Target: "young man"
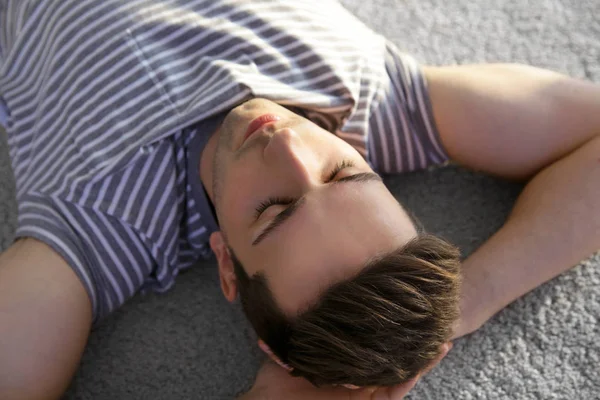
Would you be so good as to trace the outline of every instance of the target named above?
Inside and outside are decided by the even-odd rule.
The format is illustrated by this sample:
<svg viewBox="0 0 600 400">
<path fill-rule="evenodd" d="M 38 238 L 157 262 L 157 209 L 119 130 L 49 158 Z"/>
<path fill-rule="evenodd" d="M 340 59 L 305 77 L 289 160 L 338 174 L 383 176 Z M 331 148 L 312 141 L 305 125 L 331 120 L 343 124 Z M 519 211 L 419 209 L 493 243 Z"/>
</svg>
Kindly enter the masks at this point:
<svg viewBox="0 0 600 400">
<path fill-rule="evenodd" d="M 8 133 L 19 203 L 18 241 L 0 256 L 0 398 L 51 398 L 60 396 L 76 367 L 91 326 L 141 288 L 168 290 L 178 271 L 212 249 L 218 259 L 224 294 L 232 300 L 239 290 L 249 307 L 256 292 L 274 314 L 267 317 L 286 329 L 322 303 L 324 293 L 352 285 L 372 272 L 373 261 L 406 254 L 422 263 L 412 273 L 439 271 L 434 283 L 446 282 L 453 295 L 435 305 L 457 304 L 457 253 L 442 241 L 417 234 L 410 220 L 372 171 L 390 173 L 407 171 L 452 159 L 464 165 L 504 177 L 531 180 L 505 226 L 462 265 L 462 314 L 452 334 L 453 307 L 446 320 L 419 290 L 428 277 L 391 293 L 413 293 L 405 301 L 419 300 L 410 315 L 412 323 L 424 314 L 437 324 L 428 354 L 395 378 L 405 385 L 378 389 L 317 388 L 268 365 L 248 398 L 342 398 L 399 397 L 448 351 L 447 340 L 472 331 L 508 303 L 598 249 L 600 220 L 597 204 L 599 170 L 600 90 L 594 85 L 524 66 L 484 66 L 423 68 L 360 23 L 335 2 L 159 2 L 149 1 L 3 2 L 2 16 L 0 89 L 10 115 Z M 308 377 L 360 348 L 323 357 L 327 362 L 320 366 L 317 346 L 311 363 L 290 353 L 291 339 L 278 344 L 266 328 L 263 348 L 285 367 Z M 369 387 L 369 382 L 338 379 L 340 371 L 351 377 L 362 364 L 342 362 L 338 369 L 328 370 L 330 383 Z M 373 382 L 397 359 L 356 358 L 370 365 Z M 394 263 L 382 273 L 404 274 L 397 286 L 407 282 L 406 264 Z M 394 317 L 401 315 L 390 296 L 375 296 Z M 367 304 L 363 315 L 379 310 L 366 297 L 357 295 L 347 301 Z M 389 331 L 377 339 L 399 345 Z M 387 326 L 406 330 L 406 326 L 393 320 Z"/>
</svg>

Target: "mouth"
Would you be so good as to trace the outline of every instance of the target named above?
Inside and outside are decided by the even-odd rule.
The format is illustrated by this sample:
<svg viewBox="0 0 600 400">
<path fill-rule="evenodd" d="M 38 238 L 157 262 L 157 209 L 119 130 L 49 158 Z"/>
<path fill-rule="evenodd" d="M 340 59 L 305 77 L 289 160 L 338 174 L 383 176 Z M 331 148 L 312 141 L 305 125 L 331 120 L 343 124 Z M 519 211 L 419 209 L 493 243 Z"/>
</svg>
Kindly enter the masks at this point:
<svg viewBox="0 0 600 400">
<path fill-rule="evenodd" d="M 264 114 L 253 120 L 248 126 L 248 128 L 244 136 L 244 142 L 253 134 L 257 132 L 261 128 L 268 124 L 281 120 L 281 117 L 273 114 Z"/>
</svg>

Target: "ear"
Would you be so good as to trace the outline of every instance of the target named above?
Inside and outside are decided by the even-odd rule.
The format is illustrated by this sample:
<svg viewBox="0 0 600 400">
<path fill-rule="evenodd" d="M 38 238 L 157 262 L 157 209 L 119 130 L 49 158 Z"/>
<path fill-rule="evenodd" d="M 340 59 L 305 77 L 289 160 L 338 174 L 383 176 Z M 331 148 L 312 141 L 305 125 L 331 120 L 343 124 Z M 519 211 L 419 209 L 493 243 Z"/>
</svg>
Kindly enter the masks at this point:
<svg viewBox="0 0 600 400">
<path fill-rule="evenodd" d="M 225 297 L 229 302 L 233 302 L 237 296 L 237 280 L 234 271 L 233 262 L 231 258 L 230 252 L 228 247 L 221 232 L 218 231 L 211 234 L 209 242 L 212 250 L 216 257 L 218 264 L 221 288 Z"/>
<path fill-rule="evenodd" d="M 258 339 L 258 344 L 262 351 L 268 355 L 270 359 L 283 368 L 287 371 L 289 372 L 293 371 L 293 368 L 287 364 L 283 363 L 280 358 L 275 355 L 267 344 L 261 339 Z"/>
</svg>

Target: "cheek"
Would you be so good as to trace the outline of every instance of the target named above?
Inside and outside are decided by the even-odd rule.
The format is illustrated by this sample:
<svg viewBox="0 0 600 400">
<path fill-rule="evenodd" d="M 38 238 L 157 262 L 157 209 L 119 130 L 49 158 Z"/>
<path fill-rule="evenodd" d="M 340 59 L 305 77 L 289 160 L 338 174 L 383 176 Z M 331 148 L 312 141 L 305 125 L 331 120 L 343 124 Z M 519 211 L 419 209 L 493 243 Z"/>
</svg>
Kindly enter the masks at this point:
<svg viewBox="0 0 600 400">
<path fill-rule="evenodd" d="M 336 149 L 333 156 L 337 159 L 342 158 L 346 158 L 355 162 L 357 166 L 364 167 L 368 167 L 368 164 L 365 159 L 363 155 L 359 152 L 350 144 L 339 137 L 329 133 L 329 136 L 321 135 L 323 136 L 318 137 L 319 143 L 318 142 L 319 148 Z"/>
<path fill-rule="evenodd" d="M 264 180 L 259 172 L 249 167 L 240 166 L 239 168 L 232 168 L 227 172 L 223 178 L 225 183 L 227 196 L 229 197 L 233 197 L 233 201 L 235 201 L 255 195 L 260 190 L 261 184 Z"/>
<path fill-rule="evenodd" d="M 253 200 L 258 192 L 258 186 L 257 177 L 246 170 L 238 170 L 232 169 L 225 173 L 221 182 L 218 199 L 219 205 L 219 218 L 224 228 L 230 232 L 233 230 L 239 231 L 240 225 L 246 221 L 250 222 L 252 206 Z"/>
</svg>

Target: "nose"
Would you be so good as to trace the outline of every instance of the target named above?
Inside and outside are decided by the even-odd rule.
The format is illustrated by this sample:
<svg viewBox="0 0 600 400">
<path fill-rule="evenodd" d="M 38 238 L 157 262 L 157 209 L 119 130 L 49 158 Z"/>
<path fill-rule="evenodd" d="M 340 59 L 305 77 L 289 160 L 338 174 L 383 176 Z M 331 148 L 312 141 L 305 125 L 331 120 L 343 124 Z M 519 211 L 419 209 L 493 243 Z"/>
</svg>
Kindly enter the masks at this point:
<svg viewBox="0 0 600 400">
<path fill-rule="evenodd" d="M 319 156 L 302 138 L 297 131 L 292 128 L 283 128 L 274 133 L 264 151 L 265 160 L 280 173 L 285 176 L 285 180 L 291 180 L 296 184 L 301 186 L 303 190 L 308 190 L 319 184 Z"/>
</svg>

